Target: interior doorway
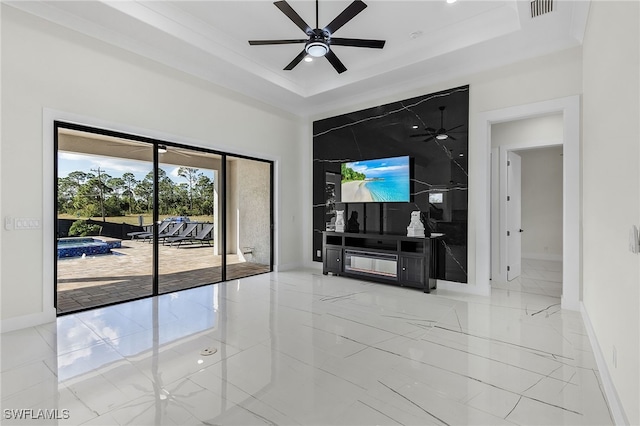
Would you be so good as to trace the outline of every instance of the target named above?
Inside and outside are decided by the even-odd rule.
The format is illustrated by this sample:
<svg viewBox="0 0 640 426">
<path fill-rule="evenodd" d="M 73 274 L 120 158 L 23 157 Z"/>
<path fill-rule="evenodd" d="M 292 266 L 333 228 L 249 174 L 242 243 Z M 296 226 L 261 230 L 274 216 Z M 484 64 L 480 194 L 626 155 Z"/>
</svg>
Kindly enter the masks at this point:
<svg viewBox="0 0 640 426">
<path fill-rule="evenodd" d="M 562 290 L 563 230 L 563 144 L 564 122 L 562 114 L 557 113 L 508 121 L 492 125 L 492 264 L 492 287 L 502 288 L 504 283 L 512 283 L 512 288 L 518 288 L 524 291 L 560 297 Z"/>
</svg>

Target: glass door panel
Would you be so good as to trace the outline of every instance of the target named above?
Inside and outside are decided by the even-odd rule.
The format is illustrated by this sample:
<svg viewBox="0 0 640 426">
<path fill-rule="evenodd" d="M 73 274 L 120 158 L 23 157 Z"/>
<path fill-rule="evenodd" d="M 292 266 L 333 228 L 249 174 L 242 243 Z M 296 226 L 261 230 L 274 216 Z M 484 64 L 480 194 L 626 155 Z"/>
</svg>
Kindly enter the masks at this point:
<svg viewBox="0 0 640 426">
<path fill-rule="evenodd" d="M 226 163 L 226 279 L 229 280 L 272 271 L 272 182 L 272 163 L 270 162 L 227 156 Z"/>
<path fill-rule="evenodd" d="M 158 292 L 161 294 L 218 282 L 222 280 L 222 262 L 219 250 L 220 246 L 219 189 L 219 178 L 222 160 L 220 155 L 172 146 L 162 146 L 159 150 L 158 189 L 158 202 L 159 223 L 163 229 L 158 236 Z"/>
<path fill-rule="evenodd" d="M 153 181 L 153 148 L 151 144 L 57 126 L 57 200 L 56 225 L 57 247 L 56 276 L 56 306 L 58 314 L 62 314 L 152 295 L 153 255 L 152 246 L 147 242 L 152 235 Z"/>
</svg>

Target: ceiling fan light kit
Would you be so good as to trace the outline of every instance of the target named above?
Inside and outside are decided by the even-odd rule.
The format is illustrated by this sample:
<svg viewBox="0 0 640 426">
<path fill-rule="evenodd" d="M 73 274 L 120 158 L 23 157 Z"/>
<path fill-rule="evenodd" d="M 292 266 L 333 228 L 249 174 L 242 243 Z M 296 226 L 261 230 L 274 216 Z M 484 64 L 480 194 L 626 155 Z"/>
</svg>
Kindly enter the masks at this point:
<svg viewBox="0 0 640 426">
<path fill-rule="evenodd" d="M 316 0 L 316 28 L 312 29 L 285 0 L 275 1 L 274 5 L 279 9 L 309 37 L 307 39 L 253 40 L 248 41 L 251 46 L 264 45 L 293 44 L 305 44 L 305 49 L 287 65 L 283 70 L 291 70 L 299 63 L 308 56 L 315 57 L 325 57 L 339 74 L 348 70 L 332 50 L 330 46 L 345 46 L 383 49 L 385 40 L 376 40 L 345 38 L 331 38 L 334 33 L 368 6 L 362 0 L 355 0 L 325 27 L 320 30 L 318 22 L 318 0 Z"/>
<path fill-rule="evenodd" d="M 328 53 L 329 49 L 327 43 L 314 41 L 315 42 L 310 42 L 306 45 L 305 49 L 308 54 L 313 57 L 320 57 L 324 56 Z"/>
</svg>

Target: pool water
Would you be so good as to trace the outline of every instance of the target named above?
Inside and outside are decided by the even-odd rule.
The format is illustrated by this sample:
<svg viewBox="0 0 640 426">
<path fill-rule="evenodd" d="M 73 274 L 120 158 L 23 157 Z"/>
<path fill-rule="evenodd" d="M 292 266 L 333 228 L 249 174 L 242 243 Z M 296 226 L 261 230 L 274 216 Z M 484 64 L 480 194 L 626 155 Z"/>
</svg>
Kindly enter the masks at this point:
<svg viewBox="0 0 640 426">
<path fill-rule="evenodd" d="M 121 241 L 117 240 L 105 241 L 99 238 L 83 237 L 78 238 L 63 238 L 58 240 L 57 245 L 57 257 L 59 258 L 78 257 L 105 254 L 110 254 L 112 248 L 121 248 Z"/>
</svg>

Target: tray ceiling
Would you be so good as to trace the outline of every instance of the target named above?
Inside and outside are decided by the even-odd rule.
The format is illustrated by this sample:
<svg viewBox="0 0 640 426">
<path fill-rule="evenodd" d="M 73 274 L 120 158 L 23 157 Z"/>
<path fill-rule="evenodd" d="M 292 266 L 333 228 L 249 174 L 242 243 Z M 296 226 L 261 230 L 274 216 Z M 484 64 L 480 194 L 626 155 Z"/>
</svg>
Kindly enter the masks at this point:
<svg viewBox="0 0 640 426">
<path fill-rule="evenodd" d="M 331 48 L 349 70 L 338 75 L 325 58 L 317 58 L 310 62 L 302 62 L 290 72 L 282 70 L 302 49 L 303 45 L 249 46 L 249 39 L 305 39 L 305 34 L 269 1 L 236 1 L 54 1 L 8 1 L 12 6 L 280 108 L 302 116 L 315 114 L 391 93 L 436 83 L 525 59 L 580 45 L 583 37 L 589 5 L 587 1 L 555 0 L 552 12 L 532 19 L 530 1 L 496 1 L 462 0 L 449 5 L 445 0 L 415 1 L 399 1 L 365 0 L 368 7 L 336 32 L 335 37 L 382 39 L 387 41 L 383 50 L 338 46 Z M 320 0 L 319 5 L 319 24 L 322 28 L 350 4 L 348 0 Z M 290 0 L 289 4 L 310 26 L 315 26 L 315 1 Z"/>
</svg>

